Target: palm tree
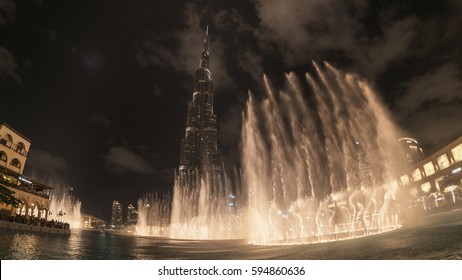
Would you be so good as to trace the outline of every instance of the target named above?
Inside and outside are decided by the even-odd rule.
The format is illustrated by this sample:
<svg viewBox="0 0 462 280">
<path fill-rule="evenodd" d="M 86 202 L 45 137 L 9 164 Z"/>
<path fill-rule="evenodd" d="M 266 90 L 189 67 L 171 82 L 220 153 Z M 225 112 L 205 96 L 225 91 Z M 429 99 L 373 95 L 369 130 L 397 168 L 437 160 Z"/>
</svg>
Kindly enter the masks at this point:
<svg viewBox="0 0 462 280">
<path fill-rule="evenodd" d="M 6 187 L 9 185 L 13 185 L 12 184 L 6 181 L 2 181 L 1 183 L 0 181 L 0 204 L 11 205 L 14 207 L 18 207 L 21 202 L 21 201 L 14 196 L 14 194 L 15 192 Z"/>
</svg>

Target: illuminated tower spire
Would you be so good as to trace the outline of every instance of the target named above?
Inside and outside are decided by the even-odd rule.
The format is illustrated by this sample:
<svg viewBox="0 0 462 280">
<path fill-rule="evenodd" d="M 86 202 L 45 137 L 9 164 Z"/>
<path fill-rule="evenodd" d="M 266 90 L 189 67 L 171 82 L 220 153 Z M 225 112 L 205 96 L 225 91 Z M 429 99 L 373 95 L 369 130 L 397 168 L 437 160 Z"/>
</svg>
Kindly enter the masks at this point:
<svg viewBox="0 0 462 280">
<path fill-rule="evenodd" d="M 195 72 L 195 81 L 192 99 L 188 104 L 185 136 L 181 142 L 180 160 L 179 169 L 180 175 L 195 174 L 200 176 L 193 176 L 195 180 L 207 172 L 213 172 L 221 169 L 221 165 L 218 157 L 217 146 L 217 117 L 213 112 L 213 100 L 214 96 L 213 83 L 211 76 L 208 31 L 208 25 L 207 27 L 200 59 L 199 67 Z M 191 177 L 186 180 L 190 181 Z"/>
<path fill-rule="evenodd" d="M 210 62 L 209 51 L 208 32 L 208 25 L 206 29 L 205 38 L 203 44 L 203 50 L 201 54 L 201 58 L 199 67 L 204 67 L 208 69 L 210 68 Z"/>
</svg>

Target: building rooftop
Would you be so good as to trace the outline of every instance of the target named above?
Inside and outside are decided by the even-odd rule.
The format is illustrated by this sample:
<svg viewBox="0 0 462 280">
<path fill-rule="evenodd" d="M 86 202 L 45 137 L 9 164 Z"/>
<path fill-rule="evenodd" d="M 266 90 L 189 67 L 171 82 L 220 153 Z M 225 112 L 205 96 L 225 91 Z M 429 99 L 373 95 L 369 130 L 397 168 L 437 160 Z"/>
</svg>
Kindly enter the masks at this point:
<svg viewBox="0 0 462 280">
<path fill-rule="evenodd" d="M 0 126 L 4 126 L 6 127 L 21 137 L 25 140 L 29 142 L 29 143 L 31 142 L 29 138 L 26 137 L 22 134 L 9 125 L 7 123 L 3 122 L 0 121 Z"/>
</svg>

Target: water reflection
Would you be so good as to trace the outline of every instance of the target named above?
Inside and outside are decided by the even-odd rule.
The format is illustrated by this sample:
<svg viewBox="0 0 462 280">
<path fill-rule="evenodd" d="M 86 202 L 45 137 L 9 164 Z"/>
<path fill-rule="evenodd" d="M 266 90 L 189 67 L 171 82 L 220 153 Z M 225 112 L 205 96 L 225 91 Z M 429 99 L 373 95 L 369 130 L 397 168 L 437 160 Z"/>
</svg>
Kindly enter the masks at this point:
<svg viewBox="0 0 462 280">
<path fill-rule="evenodd" d="M 82 258 L 81 254 L 83 245 L 82 234 L 80 234 L 80 231 L 74 231 L 69 238 L 67 244 L 67 251 L 66 249 L 67 254 L 66 259 L 80 259 Z"/>
<path fill-rule="evenodd" d="M 16 233 L 13 237 L 11 244 L 11 254 L 13 259 L 36 259 L 38 255 L 38 236 L 33 234 L 24 234 Z"/>
</svg>

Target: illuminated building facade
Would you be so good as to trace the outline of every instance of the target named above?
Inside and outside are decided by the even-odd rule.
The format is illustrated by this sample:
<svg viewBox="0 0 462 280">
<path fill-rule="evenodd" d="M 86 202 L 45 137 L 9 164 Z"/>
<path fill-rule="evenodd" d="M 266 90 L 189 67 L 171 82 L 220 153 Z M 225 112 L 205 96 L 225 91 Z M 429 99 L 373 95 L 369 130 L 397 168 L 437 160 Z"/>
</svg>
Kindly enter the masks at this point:
<svg viewBox="0 0 462 280">
<path fill-rule="evenodd" d="M 105 226 L 105 221 L 101 219 L 94 216 L 82 213 L 81 218 L 81 222 L 84 228 L 104 228 Z"/>
<path fill-rule="evenodd" d="M 46 219 L 48 216 L 48 212 L 50 204 L 50 196 L 52 188 L 36 181 L 26 178 L 23 173 L 31 143 L 31 141 L 6 123 L 0 122 L 0 183 L 10 190 L 14 192 L 14 196 L 21 201 L 20 205 L 16 208 L 10 205 L 0 204 L 0 210 L 9 215 L 18 215 L 26 217 L 42 218 Z"/>
<path fill-rule="evenodd" d="M 194 182 L 205 174 L 209 174 L 221 170 L 221 166 L 217 150 L 217 117 L 213 111 L 214 92 L 213 83 L 211 76 L 208 33 L 207 29 L 199 66 L 195 73 L 195 82 L 192 100 L 188 104 L 185 136 L 181 141 L 179 172 L 180 178 L 186 178 L 190 182 Z"/>
<path fill-rule="evenodd" d="M 137 222 L 138 214 L 136 208 L 131 204 L 129 204 L 127 208 L 127 224 L 130 225 L 135 225 Z"/>
<path fill-rule="evenodd" d="M 115 200 L 114 199 L 112 206 L 112 212 L 111 225 L 114 227 L 119 227 L 123 225 L 122 216 L 123 216 L 122 211 L 122 205 L 119 201 Z"/>
<path fill-rule="evenodd" d="M 408 190 L 410 198 L 420 207 L 425 210 L 441 207 L 449 207 L 453 205 L 460 205 L 462 202 L 462 136 L 451 143 L 433 154 L 412 165 L 412 168 L 399 178 L 400 185 Z"/>
<path fill-rule="evenodd" d="M 27 154 L 31 145 L 30 140 L 21 134 L 5 123 L 0 123 L 0 166 L 18 175 L 22 175 L 27 158 Z"/>
</svg>

